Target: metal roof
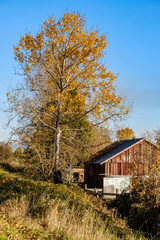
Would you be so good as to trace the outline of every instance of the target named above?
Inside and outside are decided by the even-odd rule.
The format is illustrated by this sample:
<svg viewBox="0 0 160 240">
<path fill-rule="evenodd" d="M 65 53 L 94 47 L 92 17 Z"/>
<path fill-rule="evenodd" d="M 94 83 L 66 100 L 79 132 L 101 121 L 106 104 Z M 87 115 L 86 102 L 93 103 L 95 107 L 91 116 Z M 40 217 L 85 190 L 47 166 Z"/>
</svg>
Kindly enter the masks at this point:
<svg viewBox="0 0 160 240">
<path fill-rule="evenodd" d="M 95 159 L 97 160 L 91 163 L 93 164 L 101 164 L 106 161 L 112 158 L 131 147 L 141 141 L 145 139 L 143 138 L 138 138 L 136 139 L 122 140 L 113 144 L 102 150 L 95 155 L 93 159 Z"/>
</svg>

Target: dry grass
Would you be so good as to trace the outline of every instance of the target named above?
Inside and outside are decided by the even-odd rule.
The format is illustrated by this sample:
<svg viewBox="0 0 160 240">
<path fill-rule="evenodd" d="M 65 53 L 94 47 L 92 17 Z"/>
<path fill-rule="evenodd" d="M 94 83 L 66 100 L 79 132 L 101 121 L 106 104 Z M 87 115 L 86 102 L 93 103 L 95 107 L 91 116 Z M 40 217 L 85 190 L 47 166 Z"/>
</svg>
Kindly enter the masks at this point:
<svg viewBox="0 0 160 240">
<path fill-rule="evenodd" d="M 29 213 L 29 205 L 24 196 L 19 199 L 21 200 L 15 199 L 9 200 L 4 203 L 1 207 L 1 211 L 7 213 L 8 216 L 14 219 L 20 223 L 27 225 L 31 229 L 39 229 L 44 231 L 52 236 L 52 234 L 57 238 L 51 238 L 51 239 L 74 240 L 115 240 L 121 238 L 116 237 L 116 233 L 110 229 L 106 227 L 107 223 L 100 218 L 97 213 L 90 211 L 86 211 L 83 215 L 79 213 L 80 214 L 75 214 L 76 210 L 74 206 L 70 209 L 67 209 L 66 206 L 67 204 L 57 200 L 53 200 L 48 203 L 50 207 L 46 213 L 42 218 L 38 219 L 34 219 Z M 129 235 L 125 239 L 129 240 L 140 239 L 144 238 L 138 238 L 133 235 Z"/>
<path fill-rule="evenodd" d="M 25 179 L 17 174 L 17 170 L 11 169 L 7 165 L 3 166 L 11 170 L 5 170 L 0 165 L 0 229 L 4 230 L 0 233 L 0 238 L 1 240 L 1 233 L 5 236 L 3 239 L 40 239 L 53 240 L 97 240 L 124 239 L 129 240 L 140 239 L 138 240 L 144 239 L 141 234 L 133 234 L 131 229 L 126 225 L 125 221 L 116 216 L 116 212 L 108 210 L 100 199 L 98 200 L 92 196 L 88 196 L 82 189 L 72 184 L 68 185 L 61 184 L 57 185 L 45 182 L 41 182 Z M 28 234 L 26 238 L 24 237 Z"/>
<path fill-rule="evenodd" d="M 24 199 L 26 198 L 22 196 L 19 201 L 17 197 L 17 199 L 8 200 L 3 204 L 1 204 L 1 208 L 2 212 L 7 212 L 7 213 L 9 217 L 18 218 L 22 218 L 26 217 L 29 212 L 29 207 L 27 201 Z"/>
<path fill-rule="evenodd" d="M 90 213 L 89 211 L 87 212 L 82 216 L 77 216 L 75 215 L 75 211 L 74 209 L 68 210 L 67 208 L 65 211 L 61 203 L 58 203 L 54 202 L 51 208 L 45 218 L 44 221 L 49 231 L 63 231 L 68 238 L 68 239 L 73 240 L 71 239 L 82 240 L 105 240 L 116 239 L 115 236 L 110 233 L 109 232 L 106 228 L 104 223 L 99 218 L 96 214 Z"/>
<path fill-rule="evenodd" d="M 35 219 L 32 218 L 29 212 L 29 205 L 24 196 L 23 195 L 20 199 L 16 198 L 17 199 L 8 200 L 4 203 L 0 205 L 1 212 L 6 214 L 9 218 L 15 219 L 18 222 L 27 225 L 28 227 L 32 229 L 36 229 L 40 228 L 41 229 L 40 223 Z"/>
<path fill-rule="evenodd" d="M 20 200 L 16 199 L 6 201 L 1 207 L 1 211 L 7 213 L 8 216 L 14 219 L 20 223 L 27 224 L 28 227 L 33 229 L 37 228 L 42 229 L 42 225 L 45 231 L 56 234 L 57 238 L 59 236 L 63 237 L 60 239 L 79 240 L 106 240 L 116 239 L 114 234 L 109 233 L 109 231 L 105 229 L 104 223 L 97 217 L 99 216 L 94 215 L 89 212 L 86 213 L 82 216 L 76 216 L 73 208 L 70 210 L 63 208 L 65 207 L 62 203 L 55 201 L 57 200 L 52 201 L 51 206 L 46 215 L 42 218 L 38 220 L 32 218 L 29 213 L 29 205 L 24 197 L 21 197 Z"/>
<path fill-rule="evenodd" d="M 110 229 L 106 227 L 107 223 L 100 218 L 97 213 L 91 211 L 87 211 L 81 215 L 80 213 L 76 214 L 76 210 L 74 206 L 70 209 L 66 209 L 66 203 L 57 200 L 53 200 L 48 203 L 50 207 L 46 213 L 42 218 L 38 219 L 34 219 L 29 213 L 29 205 L 24 196 L 19 199 L 21 200 L 15 199 L 9 200 L 4 203 L 1 207 L 1 212 L 5 213 L 10 217 L 14 219 L 18 222 L 27 225 L 31 229 L 37 229 L 42 230 L 43 226 L 43 231 L 47 233 L 51 236 L 56 237 L 48 239 L 77 240 L 115 240 L 120 238 L 116 237 L 116 233 Z M 138 236 L 138 238 L 133 235 L 128 234 L 125 238 L 121 238 L 122 239 L 132 240 L 137 239 L 145 239 Z"/>
<path fill-rule="evenodd" d="M 108 223 L 104 221 L 99 217 L 97 213 L 88 211 L 86 212 L 82 215 L 80 214 L 79 216 L 75 215 L 75 211 L 74 206 L 71 210 L 67 209 L 65 209 L 65 207 L 64 203 L 60 202 L 58 202 L 54 200 L 51 205 L 51 207 L 43 220 L 46 225 L 47 229 L 52 232 L 63 232 L 67 238 L 67 239 L 72 240 L 116 240 L 121 239 L 134 240 L 136 239 L 143 240 L 145 239 L 141 236 L 137 236 L 133 234 L 129 233 L 124 237 L 120 238 L 116 236 L 117 233 L 113 230 L 111 226 L 109 227 L 108 228 Z"/>
</svg>

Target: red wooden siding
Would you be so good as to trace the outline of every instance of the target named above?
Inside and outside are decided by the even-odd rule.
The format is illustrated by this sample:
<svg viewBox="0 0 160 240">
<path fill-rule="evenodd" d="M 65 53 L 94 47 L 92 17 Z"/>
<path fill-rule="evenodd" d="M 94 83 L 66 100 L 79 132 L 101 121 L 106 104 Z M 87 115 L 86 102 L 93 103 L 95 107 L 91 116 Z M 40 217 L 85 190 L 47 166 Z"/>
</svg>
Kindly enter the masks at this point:
<svg viewBox="0 0 160 240">
<path fill-rule="evenodd" d="M 90 163 L 86 168 L 85 173 L 85 182 L 89 185 L 87 186 L 98 187 L 102 187 L 103 185 L 103 177 L 108 176 L 129 175 L 135 174 L 133 175 L 147 174 L 150 168 L 150 159 L 153 159 L 153 150 L 157 149 L 154 147 L 150 144 L 144 141 L 141 141 L 141 142 L 129 148 L 117 155 L 103 163 L 99 164 Z"/>
</svg>

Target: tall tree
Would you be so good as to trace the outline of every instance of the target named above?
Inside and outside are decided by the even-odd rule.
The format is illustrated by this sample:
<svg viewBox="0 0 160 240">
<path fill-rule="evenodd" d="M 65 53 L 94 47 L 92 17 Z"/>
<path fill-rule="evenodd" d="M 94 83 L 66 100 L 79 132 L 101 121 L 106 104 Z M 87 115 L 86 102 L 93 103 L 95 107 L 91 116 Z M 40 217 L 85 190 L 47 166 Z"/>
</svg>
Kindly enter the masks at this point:
<svg viewBox="0 0 160 240">
<path fill-rule="evenodd" d="M 57 21 L 52 17 L 44 22 L 39 33 L 35 37 L 30 34 L 21 37 L 18 45 L 14 47 L 15 58 L 19 63 L 22 68 L 22 73 L 24 76 L 24 83 L 19 87 L 7 93 L 11 115 L 10 119 L 17 113 L 19 124 L 19 133 L 27 133 L 28 139 L 35 129 L 37 124 L 41 124 L 41 126 L 51 128 L 54 133 L 55 150 L 52 162 L 51 170 L 57 170 L 59 165 L 60 157 L 60 140 L 66 132 L 80 130 L 73 127 L 75 123 L 81 119 L 86 119 L 96 126 L 101 124 L 105 125 L 110 120 L 114 120 L 118 118 L 123 118 L 129 111 L 125 104 L 125 99 L 122 95 L 117 95 L 114 84 L 116 77 L 112 72 L 108 72 L 102 61 L 107 43 L 105 35 L 100 35 L 97 30 L 88 31 L 85 27 L 85 19 L 80 14 L 72 13 L 64 13 L 61 19 Z M 86 129 L 82 125 L 81 130 Z"/>
</svg>

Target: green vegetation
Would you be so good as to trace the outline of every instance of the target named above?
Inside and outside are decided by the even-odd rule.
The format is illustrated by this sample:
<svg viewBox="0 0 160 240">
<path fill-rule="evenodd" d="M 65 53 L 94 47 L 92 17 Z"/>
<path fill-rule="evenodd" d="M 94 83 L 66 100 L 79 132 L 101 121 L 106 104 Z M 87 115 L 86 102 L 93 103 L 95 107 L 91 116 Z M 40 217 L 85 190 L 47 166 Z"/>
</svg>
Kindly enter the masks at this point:
<svg viewBox="0 0 160 240">
<path fill-rule="evenodd" d="M 109 239 L 146 239 L 139 234 L 133 233 L 122 219 L 118 218 L 116 213 L 113 209 L 112 211 L 103 206 L 102 200 L 96 198 L 88 195 L 78 186 L 71 184 L 66 185 L 64 184 L 55 184 L 42 181 L 35 181 L 24 178 L 24 174 L 20 172 L 13 173 L 13 166 L 12 169 L 12 173 L 4 169 L 2 163 L 0 166 L 0 230 L 1 228 L 0 239 L 57 239 L 70 240 L 74 239 L 85 240 L 94 239 L 98 240 Z"/>
<path fill-rule="evenodd" d="M 123 219 L 126 219 L 128 224 L 131 229 L 143 231 L 145 236 L 149 237 L 151 239 L 159 239 L 159 213 L 160 209 L 158 204 L 156 205 L 151 205 L 152 201 L 148 200 L 148 203 L 140 199 L 140 193 L 139 195 L 134 193 L 134 194 L 123 193 L 120 196 L 113 200 L 106 200 L 106 204 L 109 209 L 116 209 Z"/>
<path fill-rule="evenodd" d="M 11 147 L 7 144 L 3 143 L 1 143 L 0 146 L 0 160 L 3 161 L 9 160 L 12 156 L 13 155 Z"/>
</svg>

